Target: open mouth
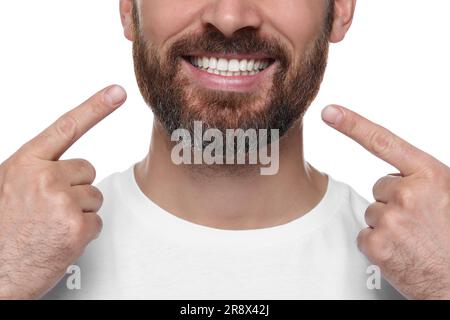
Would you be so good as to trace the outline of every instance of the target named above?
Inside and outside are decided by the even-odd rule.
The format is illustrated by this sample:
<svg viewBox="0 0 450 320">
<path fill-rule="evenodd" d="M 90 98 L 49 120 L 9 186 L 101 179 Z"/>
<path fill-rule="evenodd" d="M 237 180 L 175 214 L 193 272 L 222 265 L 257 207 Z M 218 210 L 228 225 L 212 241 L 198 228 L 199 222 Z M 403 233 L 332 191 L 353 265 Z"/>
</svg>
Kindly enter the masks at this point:
<svg viewBox="0 0 450 320">
<path fill-rule="evenodd" d="M 278 60 L 261 55 L 253 54 L 254 55 L 234 54 L 215 54 L 197 53 L 183 56 L 182 64 L 186 73 L 193 83 L 203 88 L 220 91 L 246 92 L 260 90 L 267 87 L 270 83 L 278 64 Z"/>
<path fill-rule="evenodd" d="M 245 76 L 253 76 L 263 71 L 273 64 L 275 60 L 268 58 L 262 58 L 260 59 L 256 58 L 236 59 L 238 58 L 228 59 L 223 57 L 205 56 L 186 56 L 184 59 L 199 70 L 212 74 L 228 77 Z"/>
</svg>

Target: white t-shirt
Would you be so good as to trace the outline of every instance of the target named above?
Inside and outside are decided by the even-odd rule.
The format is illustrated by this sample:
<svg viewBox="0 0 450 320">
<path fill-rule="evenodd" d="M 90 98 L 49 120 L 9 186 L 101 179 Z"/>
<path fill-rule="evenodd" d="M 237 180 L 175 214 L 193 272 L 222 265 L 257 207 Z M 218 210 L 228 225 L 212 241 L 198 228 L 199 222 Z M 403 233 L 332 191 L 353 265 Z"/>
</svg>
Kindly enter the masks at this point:
<svg viewBox="0 0 450 320">
<path fill-rule="evenodd" d="M 326 193 L 320 202 L 304 216 L 284 225 L 256 230 L 222 230 L 198 225 L 179 218 L 163 210 L 143 194 L 136 182 L 132 165 L 128 170 L 109 176 L 98 184 L 104 195 L 104 204 L 100 212 L 104 222 L 104 227 L 101 236 L 87 247 L 85 253 L 76 264 L 79 268 L 77 272 L 72 271 L 45 297 L 53 299 L 310 299 L 398 299 L 403 297 L 381 278 L 381 288 L 377 289 L 377 272 L 357 248 L 356 239 L 358 232 L 365 227 L 364 212 L 369 203 L 347 185 L 328 176 L 328 185 Z M 271 201 L 267 198 L 260 201 Z M 81 289 L 76 288 L 81 283 Z"/>
</svg>

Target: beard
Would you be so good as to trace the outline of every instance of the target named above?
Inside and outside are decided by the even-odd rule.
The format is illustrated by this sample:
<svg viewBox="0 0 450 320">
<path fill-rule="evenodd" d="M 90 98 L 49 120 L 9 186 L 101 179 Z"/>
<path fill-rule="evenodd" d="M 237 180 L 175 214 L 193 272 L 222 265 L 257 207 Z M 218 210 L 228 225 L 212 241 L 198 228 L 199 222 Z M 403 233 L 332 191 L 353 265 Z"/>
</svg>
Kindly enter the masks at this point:
<svg viewBox="0 0 450 320">
<path fill-rule="evenodd" d="M 133 55 L 136 78 L 141 93 L 145 101 L 151 108 L 156 118 L 162 124 L 169 137 L 176 129 L 186 129 L 193 135 L 195 121 L 200 121 L 205 129 L 214 128 L 224 133 L 228 129 L 265 129 L 269 130 L 276 129 L 280 138 L 293 126 L 296 121 L 302 118 L 307 109 L 318 93 L 326 67 L 329 47 L 328 39 L 331 30 L 334 8 L 330 7 L 326 20 L 316 38 L 300 57 L 294 57 L 277 38 L 261 38 L 256 30 L 249 28 L 240 29 L 229 39 L 213 26 L 208 26 L 202 34 L 187 34 L 175 41 L 164 54 L 141 34 L 136 6 L 134 6 L 134 18 L 135 40 L 133 44 Z M 219 54 L 235 53 L 242 54 L 264 54 L 277 63 L 276 70 L 271 79 L 258 89 L 248 92 L 219 91 L 202 88 L 193 84 L 183 72 L 181 63 L 188 53 L 195 51 Z"/>
</svg>

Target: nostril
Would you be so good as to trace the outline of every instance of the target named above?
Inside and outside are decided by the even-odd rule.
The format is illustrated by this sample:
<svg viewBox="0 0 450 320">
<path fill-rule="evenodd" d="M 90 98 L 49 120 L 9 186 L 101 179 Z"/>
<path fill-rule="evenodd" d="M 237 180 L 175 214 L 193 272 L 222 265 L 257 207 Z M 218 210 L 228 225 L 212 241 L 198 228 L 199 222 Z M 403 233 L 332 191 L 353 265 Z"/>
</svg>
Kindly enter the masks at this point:
<svg viewBox="0 0 450 320">
<path fill-rule="evenodd" d="M 226 38 L 230 38 L 239 31 L 247 28 L 255 30 L 259 30 L 262 24 L 262 17 L 256 6 L 249 1 L 235 0 L 228 0 L 226 1 L 213 1 L 204 11 L 201 19 L 204 27 L 210 27 L 212 26 L 216 29 Z"/>
</svg>

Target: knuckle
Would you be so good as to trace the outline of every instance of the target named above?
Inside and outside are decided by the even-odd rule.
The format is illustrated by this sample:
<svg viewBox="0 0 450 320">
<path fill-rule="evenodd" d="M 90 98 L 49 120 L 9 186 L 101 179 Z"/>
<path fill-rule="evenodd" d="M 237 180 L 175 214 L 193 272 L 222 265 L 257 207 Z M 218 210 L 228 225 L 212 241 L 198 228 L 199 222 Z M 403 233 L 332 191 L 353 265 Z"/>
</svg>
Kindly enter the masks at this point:
<svg viewBox="0 0 450 320">
<path fill-rule="evenodd" d="M 92 187 L 91 196 L 98 201 L 99 204 L 100 202 L 100 206 L 103 203 L 104 199 L 102 192 L 97 188 L 96 187 Z"/>
<path fill-rule="evenodd" d="M 365 220 L 368 221 L 370 220 L 372 215 L 374 214 L 376 207 L 375 208 L 376 203 L 373 203 L 371 204 L 366 208 L 365 213 Z"/>
<path fill-rule="evenodd" d="M 0 192 L 3 196 L 7 196 L 14 195 L 16 192 L 16 186 L 15 182 L 18 176 L 18 175 L 14 166 L 10 166 L 7 170 L 2 170 L 0 174 Z"/>
<path fill-rule="evenodd" d="M 83 159 L 79 159 L 78 162 L 78 167 L 79 171 L 84 172 L 90 177 L 93 179 L 91 180 L 95 180 L 96 174 L 96 170 L 94 166 L 87 160 Z"/>
<path fill-rule="evenodd" d="M 103 226 L 103 220 L 98 214 L 90 212 L 88 213 L 84 213 L 83 218 L 84 222 L 83 223 L 84 228 L 83 228 L 81 236 L 81 240 L 85 242 L 88 241 L 98 238 L 102 230 Z"/>
<path fill-rule="evenodd" d="M 101 207 L 103 203 L 104 199 L 102 192 L 97 188 L 89 185 L 84 190 L 84 196 L 85 196 L 93 201 L 92 202 L 95 204 L 95 209 L 92 209 L 92 211 L 98 211 Z"/>
<path fill-rule="evenodd" d="M 7 179 L 8 180 L 3 180 L 0 187 L 0 193 L 2 198 L 7 197 L 14 196 L 16 193 L 16 189 L 14 184 L 11 180 Z"/>
<path fill-rule="evenodd" d="M 392 141 L 391 137 L 390 137 L 384 133 L 381 133 L 377 131 L 376 131 L 371 134 L 371 135 L 369 140 L 371 149 L 376 156 L 382 158 L 387 156 L 390 151 L 392 147 Z"/>
<path fill-rule="evenodd" d="M 378 179 L 375 183 L 372 188 L 372 194 L 376 194 L 378 191 L 382 189 L 385 181 L 385 177 L 381 177 L 383 178 Z"/>
<path fill-rule="evenodd" d="M 84 238 L 86 228 L 85 223 L 81 215 L 79 214 L 74 214 L 68 218 L 67 219 L 67 224 L 70 241 L 72 244 L 76 244 L 82 241 Z"/>
<path fill-rule="evenodd" d="M 395 211 L 391 209 L 384 212 L 381 216 L 379 222 L 380 227 L 382 227 L 391 231 L 395 231 L 402 223 L 398 213 Z"/>
<path fill-rule="evenodd" d="M 445 174 L 442 169 L 438 166 L 434 164 L 426 164 L 421 170 L 419 173 L 420 175 L 436 184 L 439 184 L 445 176 Z"/>
<path fill-rule="evenodd" d="M 443 166 L 439 164 L 435 164 L 437 165 L 432 165 L 428 166 L 428 176 L 432 182 L 438 185 L 447 185 L 447 187 L 450 183 L 450 170 L 444 166 Z"/>
<path fill-rule="evenodd" d="M 394 201 L 399 205 L 404 208 L 408 208 L 413 207 L 414 201 L 414 195 L 411 189 L 410 188 L 402 187 L 398 187 L 394 192 Z"/>
<path fill-rule="evenodd" d="M 103 221 L 101 217 L 97 214 L 95 214 L 94 217 L 93 221 L 94 227 L 96 231 L 96 238 L 98 237 L 101 232 L 103 228 Z"/>
<path fill-rule="evenodd" d="M 58 180 L 58 175 L 55 170 L 49 167 L 45 167 L 45 168 L 40 169 L 36 174 L 34 179 L 37 184 L 37 186 L 41 188 L 46 189 L 56 184 Z"/>
<path fill-rule="evenodd" d="M 96 115 L 100 115 L 104 113 L 105 105 L 105 103 L 102 95 L 96 95 L 91 99 L 90 104 L 92 112 Z"/>
<path fill-rule="evenodd" d="M 67 192 L 62 192 L 62 191 L 57 193 L 52 196 L 53 202 L 58 208 L 67 208 L 71 207 L 73 203 L 73 199 L 72 198 Z"/>
<path fill-rule="evenodd" d="M 366 245 L 367 254 L 372 260 L 378 264 L 382 265 L 388 261 L 391 257 L 391 253 L 387 245 L 385 238 L 381 233 L 375 232 L 370 232 L 365 239 Z"/>
<path fill-rule="evenodd" d="M 365 238 L 365 243 L 368 250 L 373 251 L 380 246 L 380 240 L 376 233 L 375 232 L 371 232 L 370 234 L 369 232 Z"/>
<path fill-rule="evenodd" d="M 358 248 L 361 252 L 365 252 L 365 240 L 367 236 L 368 232 L 369 234 L 369 229 L 367 228 L 360 231 L 357 237 L 357 244 Z"/>
<path fill-rule="evenodd" d="M 77 123 L 76 119 L 72 116 L 67 114 L 57 120 L 56 125 L 56 130 L 59 136 L 65 140 L 68 141 L 73 141 L 75 137 L 76 133 Z"/>
<path fill-rule="evenodd" d="M 358 121 L 353 117 L 349 117 L 349 119 L 347 123 L 347 132 L 352 136 L 356 134 L 359 129 Z"/>
</svg>

